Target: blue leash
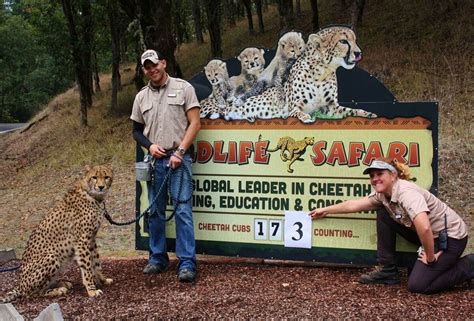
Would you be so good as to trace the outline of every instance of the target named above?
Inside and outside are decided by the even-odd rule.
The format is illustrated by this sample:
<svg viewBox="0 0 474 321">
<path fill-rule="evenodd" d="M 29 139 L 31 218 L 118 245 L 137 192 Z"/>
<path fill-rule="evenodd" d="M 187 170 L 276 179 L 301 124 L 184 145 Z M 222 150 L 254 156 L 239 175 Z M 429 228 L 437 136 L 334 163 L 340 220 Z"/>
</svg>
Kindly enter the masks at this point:
<svg viewBox="0 0 474 321">
<path fill-rule="evenodd" d="M 192 192 L 189 198 L 182 200 L 179 198 L 182 187 L 183 181 L 183 177 L 181 177 L 178 187 L 178 194 L 176 198 L 172 198 L 170 176 L 176 171 L 172 168 L 168 168 L 167 172 L 163 181 L 158 191 L 149 205 L 138 217 L 129 221 L 123 222 L 117 222 L 112 219 L 105 207 L 105 202 L 103 202 L 104 206 L 103 207 L 105 217 L 111 224 L 121 226 L 128 225 L 136 222 L 144 216 L 147 221 L 150 216 L 155 215 L 150 210 L 157 200 L 163 189 L 167 185 L 167 191 L 173 201 L 174 208 L 172 214 L 167 218 L 159 218 L 169 222 L 174 216 L 177 210 L 178 204 L 183 203 L 187 203 L 192 197 Z M 188 176 L 191 185 L 193 185 L 192 179 L 192 175 L 189 169 L 183 163 L 184 171 L 183 176 L 186 175 Z M 151 179 L 154 180 L 154 178 Z M 193 188 L 193 186 L 190 187 Z"/>
</svg>

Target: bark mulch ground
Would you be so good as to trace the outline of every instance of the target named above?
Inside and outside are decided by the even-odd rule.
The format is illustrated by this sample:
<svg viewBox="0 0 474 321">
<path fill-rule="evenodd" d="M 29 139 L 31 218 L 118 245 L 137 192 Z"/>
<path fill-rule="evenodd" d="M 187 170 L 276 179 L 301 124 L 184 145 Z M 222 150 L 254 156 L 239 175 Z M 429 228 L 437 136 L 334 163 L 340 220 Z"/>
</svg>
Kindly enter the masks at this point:
<svg viewBox="0 0 474 321">
<path fill-rule="evenodd" d="M 407 291 L 405 274 L 400 285 L 387 286 L 379 285 L 364 285 L 357 283 L 359 275 L 370 270 L 365 268 L 348 268 L 289 266 L 262 264 L 226 263 L 204 260 L 199 262 L 199 275 L 195 284 L 183 284 L 178 282 L 176 272 L 176 260 L 173 260 L 169 270 L 161 275 L 144 275 L 141 271 L 146 263 L 144 258 L 128 259 L 103 259 L 103 266 L 106 276 L 113 278 L 115 283 L 103 289 L 104 295 L 90 299 L 81 283 L 79 269 L 71 265 L 60 277 L 74 282 L 74 287 L 66 296 L 54 299 L 48 298 L 21 299 L 13 303 L 15 307 L 26 319 L 33 319 L 48 305 L 54 302 L 59 304 L 64 317 L 68 319 L 93 320 L 122 319 L 159 319 L 272 318 L 315 318 L 424 319 L 454 319 L 465 320 L 474 318 L 474 293 L 466 284 L 441 294 L 429 295 L 412 294 Z M 13 287 L 17 277 L 17 272 L 0 273 L 0 296 Z"/>
</svg>

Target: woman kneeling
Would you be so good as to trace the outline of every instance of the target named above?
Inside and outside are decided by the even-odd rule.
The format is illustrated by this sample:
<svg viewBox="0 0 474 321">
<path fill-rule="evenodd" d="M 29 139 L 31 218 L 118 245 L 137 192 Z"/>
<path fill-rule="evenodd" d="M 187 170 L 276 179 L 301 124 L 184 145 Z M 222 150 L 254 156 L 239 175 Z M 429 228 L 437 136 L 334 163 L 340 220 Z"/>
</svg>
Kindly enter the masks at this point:
<svg viewBox="0 0 474 321">
<path fill-rule="evenodd" d="M 435 293 L 451 288 L 456 285 L 466 281 L 472 282 L 474 275 L 474 255 L 470 254 L 460 258 L 466 246 L 468 237 L 466 225 L 457 213 L 428 191 L 409 181 L 410 177 L 407 166 L 394 160 L 384 158 L 376 160 L 365 170 L 363 174 L 369 174 L 371 184 L 374 190 L 369 196 L 359 199 L 347 201 L 327 207 L 312 210 L 309 214 L 313 219 L 322 218 L 328 214 L 345 213 L 352 213 L 383 208 L 386 210 L 378 211 L 376 222 L 377 226 L 377 259 L 380 266 L 377 270 L 361 276 L 359 282 L 368 283 L 396 284 L 400 282 L 398 270 L 395 263 L 396 232 L 411 242 L 420 246 L 419 256 L 408 278 L 408 288 L 410 292 L 419 293 Z"/>
</svg>

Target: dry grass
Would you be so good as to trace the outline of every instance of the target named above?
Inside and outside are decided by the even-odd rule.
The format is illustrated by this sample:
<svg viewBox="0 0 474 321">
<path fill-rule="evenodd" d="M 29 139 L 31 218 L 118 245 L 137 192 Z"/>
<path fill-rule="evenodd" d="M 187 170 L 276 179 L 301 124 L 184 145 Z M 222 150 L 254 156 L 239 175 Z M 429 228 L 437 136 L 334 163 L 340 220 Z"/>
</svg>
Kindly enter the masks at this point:
<svg viewBox="0 0 474 321">
<path fill-rule="evenodd" d="M 365 57 L 361 67 L 372 73 L 388 87 L 400 101 L 439 101 L 439 196 L 464 217 L 473 231 L 473 186 L 472 167 L 473 151 L 472 144 L 473 56 L 470 47 L 473 33 L 468 2 L 460 1 L 435 2 L 426 0 L 412 1 L 367 2 L 363 23 L 358 30 L 358 40 Z M 128 114 L 136 92 L 132 82 L 133 70 L 132 66 L 121 74 L 125 89 L 119 94 L 120 116 L 111 116 L 108 112 L 110 101 L 110 74 L 101 77 L 102 92 L 95 96 L 93 107 L 88 111 L 89 126 L 84 129 L 79 127 L 79 103 L 77 91 L 72 89 L 54 98 L 42 112 L 36 116 L 36 120 L 47 114 L 46 118 L 23 133 L 17 132 L 1 138 L 0 147 L 4 159 L 0 166 L 0 206 L 1 210 L 0 231 L 0 245 L 21 250 L 31 229 L 78 176 L 86 163 L 111 163 L 115 169 L 115 180 L 109 203 L 117 219 L 131 217 L 134 212 L 134 180 L 133 176 L 134 146 Z M 270 7 L 265 20 L 266 34 L 248 36 L 246 20 L 240 21 L 234 29 L 226 28 L 223 41 L 224 57 L 236 56 L 243 47 L 252 46 L 275 47 L 278 37 L 278 18 L 275 8 Z M 124 255 L 133 253 L 134 238 L 133 227 L 117 228 L 106 225 L 99 235 L 107 254 Z M 207 38 L 205 45 L 185 44 L 179 48 L 177 55 L 186 79 L 199 72 L 211 57 Z M 320 3 L 321 25 L 349 22 L 349 15 L 339 7 L 340 1 Z M 310 14 L 307 1 L 304 10 L 296 28 L 306 35 L 310 32 Z M 474 243 L 471 237 L 468 250 L 473 253 Z"/>
</svg>

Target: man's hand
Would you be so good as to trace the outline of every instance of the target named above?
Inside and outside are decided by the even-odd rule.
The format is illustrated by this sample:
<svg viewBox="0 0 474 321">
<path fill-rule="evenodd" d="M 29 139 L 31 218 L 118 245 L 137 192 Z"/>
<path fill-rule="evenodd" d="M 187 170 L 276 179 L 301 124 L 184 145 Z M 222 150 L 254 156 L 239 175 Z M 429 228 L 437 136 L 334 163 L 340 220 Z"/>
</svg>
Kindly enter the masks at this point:
<svg viewBox="0 0 474 321">
<path fill-rule="evenodd" d="M 175 154 L 172 154 L 169 161 L 168 166 L 172 169 L 176 169 L 180 167 L 183 160 L 182 157 Z"/>
<path fill-rule="evenodd" d="M 149 149 L 150 153 L 154 158 L 159 159 L 165 156 L 166 156 L 166 151 L 165 149 L 161 147 L 156 144 L 152 144 Z"/>
</svg>

